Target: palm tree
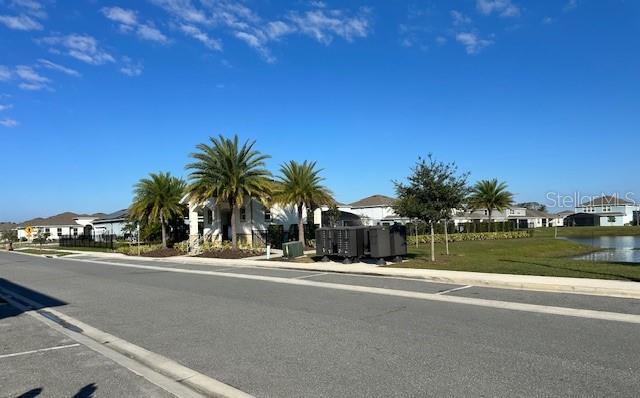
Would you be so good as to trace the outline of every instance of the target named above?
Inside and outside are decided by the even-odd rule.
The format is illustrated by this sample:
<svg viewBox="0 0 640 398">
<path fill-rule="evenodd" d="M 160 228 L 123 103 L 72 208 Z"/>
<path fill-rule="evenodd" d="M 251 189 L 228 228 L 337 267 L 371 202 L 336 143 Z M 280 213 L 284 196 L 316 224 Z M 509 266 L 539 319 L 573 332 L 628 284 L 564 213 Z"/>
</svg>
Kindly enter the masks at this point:
<svg viewBox="0 0 640 398">
<path fill-rule="evenodd" d="M 298 240 L 304 244 L 303 208 L 306 206 L 307 212 L 315 205 L 320 204 L 332 204 L 334 201 L 331 192 L 321 184 L 324 179 L 319 175 L 322 170 L 316 168 L 316 162 L 309 162 L 305 160 L 302 164 L 292 160 L 281 165 L 280 172 L 281 175 L 277 178 L 277 184 L 274 196 L 276 202 L 284 205 L 295 204 L 297 210 L 298 220 Z"/>
<path fill-rule="evenodd" d="M 265 169 L 265 160 L 270 157 L 253 149 L 255 141 L 247 141 L 240 147 L 236 134 L 232 140 L 221 135 L 217 137 L 210 137 L 210 144 L 200 144 L 196 146 L 197 152 L 190 154 L 195 161 L 187 165 L 187 169 L 191 170 L 188 191 L 189 196 L 192 200 L 203 202 L 213 198 L 217 204 L 227 203 L 231 207 L 232 248 L 237 250 L 237 220 L 239 211 L 243 204 L 245 197 L 254 197 L 263 200 L 269 196 L 271 189 L 270 172 Z"/>
<path fill-rule="evenodd" d="M 134 198 L 129 210 L 129 216 L 137 220 L 146 219 L 159 221 L 162 233 L 162 244 L 163 248 L 167 248 L 167 237 L 166 228 L 169 220 L 183 213 L 183 206 L 180 202 L 184 194 L 186 185 L 184 181 L 167 173 L 150 173 L 149 177 L 141 179 L 134 187 Z"/>
<path fill-rule="evenodd" d="M 472 187 L 470 196 L 468 200 L 472 210 L 485 208 L 488 211 L 489 231 L 491 230 L 492 212 L 494 208 L 500 212 L 513 203 L 513 194 L 507 190 L 507 184 L 503 182 L 499 183 L 496 178 L 489 180 L 483 180 L 479 181 Z"/>
</svg>

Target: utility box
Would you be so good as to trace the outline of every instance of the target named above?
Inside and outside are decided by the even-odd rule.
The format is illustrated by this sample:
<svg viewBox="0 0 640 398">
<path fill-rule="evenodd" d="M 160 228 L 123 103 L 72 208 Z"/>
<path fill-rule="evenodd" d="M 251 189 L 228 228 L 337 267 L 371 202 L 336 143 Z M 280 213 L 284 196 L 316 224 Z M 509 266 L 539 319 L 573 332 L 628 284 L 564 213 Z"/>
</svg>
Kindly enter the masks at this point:
<svg viewBox="0 0 640 398">
<path fill-rule="evenodd" d="M 293 258 L 300 257 L 304 255 L 304 250 L 303 243 L 299 241 L 288 242 L 283 244 L 283 256 L 287 258 Z"/>
<path fill-rule="evenodd" d="M 316 246 L 316 255 L 321 256 L 328 256 L 337 254 L 337 250 L 334 237 L 335 235 L 335 230 L 331 228 L 319 228 L 315 230 Z"/>
<path fill-rule="evenodd" d="M 364 235 L 365 229 L 362 227 L 341 227 L 335 229 L 335 238 L 337 245 L 337 255 L 347 258 L 358 258 L 364 256 Z"/>
<path fill-rule="evenodd" d="M 403 225 L 395 224 L 390 227 L 390 232 L 391 256 L 399 257 L 407 255 L 407 236 L 406 227 Z"/>
<path fill-rule="evenodd" d="M 368 230 L 368 253 L 370 257 L 375 258 L 382 258 L 391 256 L 391 242 L 390 231 L 389 227 L 383 226 L 378 226 L 374 227 L 370 227 Z"/>
</svg>

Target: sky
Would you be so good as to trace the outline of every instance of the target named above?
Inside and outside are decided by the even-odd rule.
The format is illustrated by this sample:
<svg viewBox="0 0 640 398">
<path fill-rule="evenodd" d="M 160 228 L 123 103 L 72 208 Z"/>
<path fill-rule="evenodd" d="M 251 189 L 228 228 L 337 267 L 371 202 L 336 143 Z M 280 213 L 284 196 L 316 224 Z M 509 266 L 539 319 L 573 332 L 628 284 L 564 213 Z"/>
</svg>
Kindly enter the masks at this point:
<svg viewBox="0 0 640 398">
<path fill-rule="evenodd" d="M 636 172 L 640 135 L 640 2 L 616 0 L 299 1 L 138 0 L 131 1 L 0 0 L 0 165 L 4 171 L 0 185 L 0 221 L 17 221 L 64 212 L 110 212 L 129 206 L 134 183 L 151 172 L 168 171 L 187 180 L 185 166 L 196 145 L 220 134 L 256 141 L 256 148 L 271 156 L 266 165 L 275 175 L 283 161 L 313 159 L 323 170 L 324 181 L 340 202 L 351 202 L 372 194 L 394 195 L 393 180 L 404 180 L 419 156 L 432 155 L 470 173 L 470 182 L 494 177 L 506 182 L 518 201 L 538 201 L 558 210 L 557 199 L 604 193 L 632 196 L 640 190 Z"/>
</svg>

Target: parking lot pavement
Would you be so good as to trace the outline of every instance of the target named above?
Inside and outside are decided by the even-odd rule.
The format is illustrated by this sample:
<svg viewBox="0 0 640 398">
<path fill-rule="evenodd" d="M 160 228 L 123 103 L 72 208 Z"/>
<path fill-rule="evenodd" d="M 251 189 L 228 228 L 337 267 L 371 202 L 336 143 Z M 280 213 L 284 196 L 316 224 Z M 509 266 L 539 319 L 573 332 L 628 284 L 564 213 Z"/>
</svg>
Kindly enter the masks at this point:
<svg viewBox="0 0 640 398">
<path fill-rule="evenodd" d="M 0 299 L 0 366 L 0 397 L 118 397 L 172 397 L 172 395 L 125 368 L 56 331 Z"/>
</svg>

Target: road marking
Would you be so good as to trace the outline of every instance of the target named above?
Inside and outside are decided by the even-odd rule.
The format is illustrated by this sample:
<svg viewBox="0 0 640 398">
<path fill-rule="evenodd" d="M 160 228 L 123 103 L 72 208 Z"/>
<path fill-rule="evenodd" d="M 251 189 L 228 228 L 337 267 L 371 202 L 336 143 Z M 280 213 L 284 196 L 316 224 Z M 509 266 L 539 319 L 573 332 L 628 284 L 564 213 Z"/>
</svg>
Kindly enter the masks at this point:
<svg viewBox="0 0 640 398">
<path fill-rule="evenodd" d="M 472 285 L 465 285 L 467 286 L 463 286 L 450 289 L 442 291 L 435 293 L 437 295 L 442 295 L 453 292 L 465 289 L 472 287 Z"/>
<path fill-rule="evenodd" d="M 166 357 L 156 354 L 141 347 L 104 332 L 49 307 L 44 306 L 7 289 L 0 287 L 0 293 L 5 300 L 18 309 L 48 326 L 133 372 L 177 397 L 188 398 L 218 397 L 223 398 L 252 398 L 250 395 L 182 365 Z M 74 328 L 65 327 L 61 323 L 73 324 Z M 53 317 L 45 316 L 42 311 L 52 314 Z M 30 308 L 41 308 L 34 311 Z"/>
<path fill-rule="evenodd" d="M 52 347 L 34 350 L 27 351 L 16 353 L 0 355 L 0 359 L 1 359 L 26 355 L 37 353 L 52 351 L 59 350 L 67 348 L 77 347 L 81 345 L 77 343 L 73 344 Z"/>
<path fill-rule="evenodd" d="M 326 275 L 327 273 L 328 272 L 324 272 L 322 273 L 318 273 L 310 275 L 305 275 L 297 277 L 292 278 L 294 279 L 300 279 L 313 278 L 311 277 Z"/>
<path fill-rule="evenodd" d="M 336 290 L 357 292 L 431 301 L 436 301 L 449 303 L 471 305 L 490 308 L 537 313 L 552 315 L 612 321 L 640 324 L 640 315 L 571 308 L 539 305 L 457 296 L 440 295 L 432 293 L 428 293 L 343 284 L 316 281 L 301 279 L 231 273 L 151 266 L 106 262 L 97 262 L 68 259 L 67 261 L 74 261 L 128 268 L 159 269 L 177 273 L 226 277 L 240 279 L 261 281 L 284 284 L 323 288 Z"/>
</svg>

